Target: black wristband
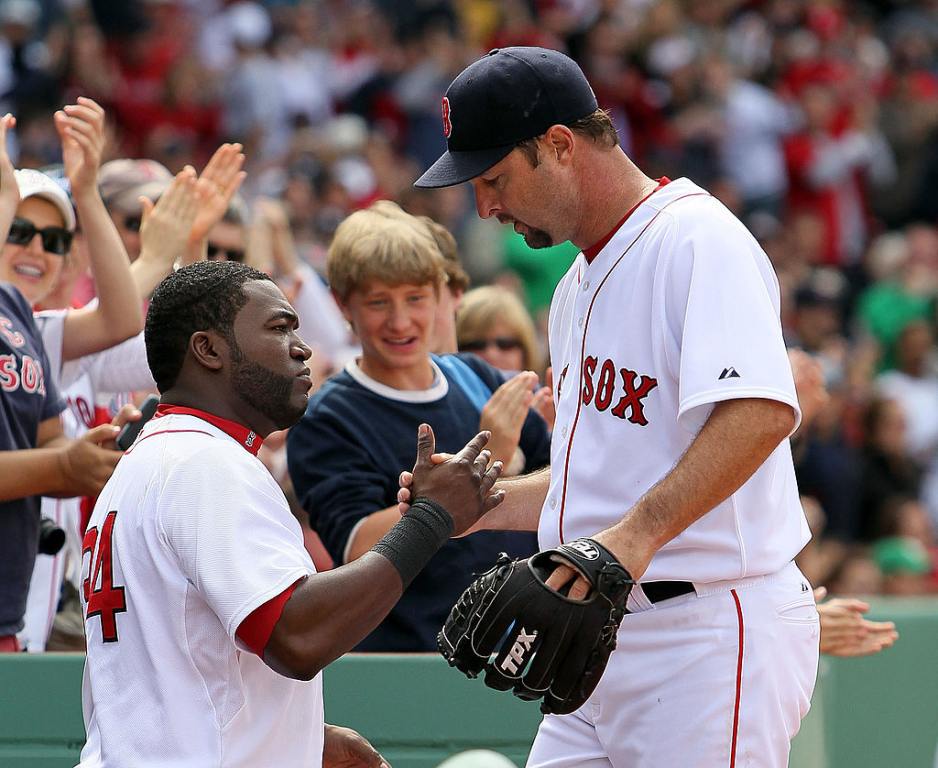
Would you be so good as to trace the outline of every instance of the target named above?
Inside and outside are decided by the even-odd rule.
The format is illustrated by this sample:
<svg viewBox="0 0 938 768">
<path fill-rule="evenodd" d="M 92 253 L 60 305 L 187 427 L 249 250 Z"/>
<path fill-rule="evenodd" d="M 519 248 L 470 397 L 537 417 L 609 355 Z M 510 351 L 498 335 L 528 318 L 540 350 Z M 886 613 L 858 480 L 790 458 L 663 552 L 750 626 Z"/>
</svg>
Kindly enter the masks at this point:
<svg viewBox="0 0 938 768">
<path fill-rule="evenodd" d="M 424 497 L 419 497 L 412 502 L 408 513 L 370 550 L 381 555 L 390 561 L 398 571 L 405 589 L 450 537 L 454 529 L 453 519 L 445 509 L 431 500 Z"/>
</svg>

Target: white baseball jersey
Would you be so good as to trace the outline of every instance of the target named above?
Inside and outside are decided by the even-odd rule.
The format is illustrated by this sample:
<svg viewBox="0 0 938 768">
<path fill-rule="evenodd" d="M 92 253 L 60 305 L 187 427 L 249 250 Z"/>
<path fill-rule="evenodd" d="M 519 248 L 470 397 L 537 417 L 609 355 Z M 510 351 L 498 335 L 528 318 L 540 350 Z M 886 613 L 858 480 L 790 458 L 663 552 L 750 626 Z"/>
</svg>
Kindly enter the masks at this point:
<svg viewBox="0 0 938 768">
<path fill-rule="evenodd" d="M 182 409 L 151 419 L 121 461 L 99 497 L 85 535 L 82 564 L 87 653 L 83 684 L 83 704 L 87 737 L 80 766 L 320 766 L 322 757 L 323 721 L 321 677 L 308 682 L 292 680 L 273 672 L 235 636 L 244 618 L 315 570 L 303 544 L 300 526 L 291 513 L 282 491 L 255 455 L 262 440 L 242 426 Z"/>
<path fill-rule="evenodd" d="M 778 282 L 767 256 L 743 225 L 713 197 L 687 179 L 679 179 L 660 188 L 629 215 L 591 262 L 581 253 L 557 287 L 550 310 L 549 336 L 557 412 L 551 450 L 551 483 L 540 518 L 539 539 L 544 548 L 582 536 L 589 536 L 616 523 L 635 502 L 674 467 L 718 402 L 736 398 L 764 398 L 787 403 L 801 417 L 780 324 Z M 798 553 L 810 537 L 798 496 L 789 444 L 786 439 L 739 490 L 663 547 L 654 557 L 642 580 L 720 581 L 776 572 Z"/>
</svg>

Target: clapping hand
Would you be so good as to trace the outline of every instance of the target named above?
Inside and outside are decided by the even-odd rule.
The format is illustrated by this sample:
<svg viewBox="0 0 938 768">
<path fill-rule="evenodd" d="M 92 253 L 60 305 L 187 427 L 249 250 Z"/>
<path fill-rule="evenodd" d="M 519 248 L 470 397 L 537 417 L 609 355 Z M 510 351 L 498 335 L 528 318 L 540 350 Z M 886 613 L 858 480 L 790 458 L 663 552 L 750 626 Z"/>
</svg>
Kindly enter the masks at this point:
<svg viewBox="0 0 938 768">
<path fill-rule="evenodd" d="M 246 177 L 246 173 L 242 169 L 245 160 L 241 144 L 233 144 L 225 143 L 217 149 L 198 178 L 197 186 L 198 200 L 198 210 L 189 234 L 189 245 L 200 243 L 208 234 L 212 227 L 222 219 L 232 199 Z"/>
<path fill-rule="evenodd" d="M 84 97 L 78 97 L 77 104 L 67 105 L 54 114 L 54 123 L 61 140 L 62 146 L 64 171 L 69 180 L 72 194 L 76 199 L 89 194 L 97 194 L 97 178 L 105 142 L 104 131 L 105 112 L 94 100 Z"/>
<path fill-rule="evenodd" d="M 820 652 L 829 655 L 843 657 L 852 657 L 872 655 L 892 646 L 898 638 L 894 623 L 870 621 L 863 616 L 870 608 L 869 604 L 859 600 L 839 598 L 820 603 L 827 593 L 825 587 L 819 587 L 814 592 L 820 620 Z"/>
<path fill-rule="evenodd" d="M 167 272 L 184 254 L 189 235 L 199 209 L 196 172 L 192 166 L 187 166 L 174 177 L 172 183 L 155 204 L 145 196 L 138 199 L 142 207 L 140 234 L 141 238 L 141 259 L 152 259 L 164 266 Z"/>
<path fill-rule="evenodd" d="M 20 195 L 14 172 L 14 168 L 7 150 L 7 132 L 16 126 L 16 118 L 8 113 L 0 119 L 0 239 L 0 243 L 4 242 L 20 201 Z"/>
</svg>

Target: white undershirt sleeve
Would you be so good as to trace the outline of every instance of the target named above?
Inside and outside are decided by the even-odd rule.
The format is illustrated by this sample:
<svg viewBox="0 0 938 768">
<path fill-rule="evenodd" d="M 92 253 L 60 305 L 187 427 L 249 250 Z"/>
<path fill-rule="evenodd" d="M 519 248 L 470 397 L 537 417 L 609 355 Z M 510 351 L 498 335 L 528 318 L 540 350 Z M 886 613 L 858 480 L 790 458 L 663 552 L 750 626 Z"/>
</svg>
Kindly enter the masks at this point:
<svg viewBox="0 0 938 768">
<path fill-rule="evenodd" d="M 143 331 L 139 334 L 117 345 L 90 356 L 88 370 L 97 392 L 115 393 L 157 389 L 148 365 Z"/>
</svg>

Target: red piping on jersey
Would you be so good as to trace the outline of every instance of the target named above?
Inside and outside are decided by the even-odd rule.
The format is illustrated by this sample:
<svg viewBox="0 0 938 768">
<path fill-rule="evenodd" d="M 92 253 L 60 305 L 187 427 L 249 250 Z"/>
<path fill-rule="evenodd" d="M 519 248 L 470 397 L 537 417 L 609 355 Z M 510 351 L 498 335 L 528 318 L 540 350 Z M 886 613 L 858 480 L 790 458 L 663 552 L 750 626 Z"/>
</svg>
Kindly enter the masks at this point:
<svg viewBox="0 0 938 768">
<path fill-rule="evenodd" d="M 188 415 L 196 417 L 211 424 L 224 432 L 241 444 L 249 452 L 256 457 L 263 443 L 263 439 L 252 430 L 238 423 L 201 410 L 184 406 L 169 404 L 160 404 L 157 408 L 155 416 L 160 417 L 175 414 Z"/>
<path fill-rule="evenodd" d="M 179 430 L 166 429 L 152 432 L 137 439 L 134 443 L 123 455 L 129 455 L 135 448 L 138 444 L 156 435 L 168 433 L 196 433 L 211 436 L 211 434 L 202 430 L 190 429 L 177 429 Z"/>
<path fill-rule="evenodd" d="M 671 181 L 668 177 L 664 176 L 659 178 L 657 187 L 650 192 L 629 209 L 626 213 L 602 239 L 582 251 L 587 262 L 591 263 L 599 253 L 619 230 L 626 221 L 637 209 L 642 204 L 656 192 L 666 185 Z"/>
<path fill-rule="evenodd" d="M 735 602 L 738 620 L 738 651 L 735 699 L 731 750 L 729 768 L 735 768 L 739 719 L 744 646 L 744 624 L 741 606 L 737 592 L 734 588 L 731 593 Z"/>
<path fill-rule="evenodd" d="M 587 311 L 584 324 L 579 365 L 577 399 L 577 407 L 568 442 L 564 464 L 563 485 L 558 527 L 560 543 L 564 543 L 563 521 L 571 452 L 575 432 L 582 406 L 583 366 L 585 351 L 585 345 L 592 309 L 600 291 L 614 270 L 622 261 L 631 249 L 666 208 L 677 201 L 694 196 L 711 196 L 707 192 L 699 192 L 680 196 L 669 202 L 656 213 L 642 229 L 612 266 L 600 282 L 595 291 Z"/>
</svg>

